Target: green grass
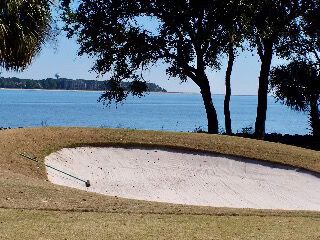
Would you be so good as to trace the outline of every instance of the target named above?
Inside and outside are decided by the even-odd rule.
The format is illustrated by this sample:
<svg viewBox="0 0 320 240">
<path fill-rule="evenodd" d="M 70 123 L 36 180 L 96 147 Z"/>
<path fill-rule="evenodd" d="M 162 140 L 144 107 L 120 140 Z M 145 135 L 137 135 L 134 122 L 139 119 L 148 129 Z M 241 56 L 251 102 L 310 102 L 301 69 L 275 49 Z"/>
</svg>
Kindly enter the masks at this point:
<svg viewBox="0 0 320 240">
<path fill-rule="evenodd" d="M 235 137 L 202 134 L 123 130 L 117 129 L 52 128 L 40 128 L 38 129 L 20 129 L 0 131 L 0 239 L 101 239 L 105 238 L 116 239 L 124 238 L 131 239 L 187 239 L 270 239 L 319 239 L 320 233 L 320 213 L 305 212 L 273 211 L 186 206 L 142 201 L 105 196 L 54 185 L 47 181 L 43 158 L 51 153 L 65 147 L 86 146 L 130 146 L 161 147 L 224 154 L 270 162 L 275 162 L 309 170 L 320 173 L 320 152 L 279 144 Z M 38 163 L 27 160 L 18 155 L 23 152 L 37 157 Z"/>
</svg>

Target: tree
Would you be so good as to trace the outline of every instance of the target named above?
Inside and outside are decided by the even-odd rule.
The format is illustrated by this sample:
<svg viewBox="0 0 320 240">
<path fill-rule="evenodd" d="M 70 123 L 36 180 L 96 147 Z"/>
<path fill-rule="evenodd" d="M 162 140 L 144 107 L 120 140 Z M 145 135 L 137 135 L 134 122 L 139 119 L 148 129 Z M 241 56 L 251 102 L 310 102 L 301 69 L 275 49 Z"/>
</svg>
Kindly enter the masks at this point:
<svg viewBox="0 0 320 240">
<path fill-rule="evenodd" d="M 300 111 L 308 111 L 310 120 L 309 120 L 313 134 L 316 136 L 320 136 L 319 102 L 320 94 L 320 8 L 320 2 L 316 0 L 303 0 L 301 6 L 301 12 L 299 20 L 299 34 L 287 41 L 282 42 L 279 52 L 287 59 L 292 61 L 286 66 L 281 66 L 273 70 L 270 87 L 274 90 L 277 98 L 284 103 L 294 109 Z"/>
<path fill-rule="evenodd" d="M 276 54 L 281 57 L 281 51 L 279 51 L 283 43 L 290 41 L 299 34 L 299 23 L 298 19 L 301 14 L 301 0 L 268 0 L 258 1 L 244 0 L 247 7 L 246 13 L 249 26 L 251 33 L 249 36 L 249 40 L 251 44 L 257 51 L 261 61 L 261 66 L 259 80 L 257 115 L 255 125 L 255 135 L 259 138 L 263 138 L 265 133 L 265 125 L 267 109 L 267 98 L 269 81 L 269 77 L 273 55 Z"/>
<path fill-rule="evenodd" d="M 277 98 L 279 99 L 287 105 L 299 111 L 309 111 L 310 121 L 311 126 L 314 135 L 319 136 L 320 131 L 319 120 L 319 103 L 320 59 L 320 2 L 317 0 L 303 0 L 301 4 L 301 10 L 299 20 L 299 30 L 290 41 L 282 41 L 278 50 L 285 58 L 291 61 L 291 64 L 274 69 L 271 85 L 276 91 Z M 285 82 L 280 82 L 282 76 Z M 291 82 L 292 86 L 287 85 Z"/>
<path fill-rule="evenodd" d="M 225 78 L 226 93 L 225 94 L 224 104 L 225 126 L 226 134 L 231 135 L 232 133 L 232 124 L 230 111 L 231 89 L 231 77 L 234 64 L 238 48 L 242 47 L 243 42 L 246 34 L 246 24 L 244 20 L 245 16 L 245 6 L 238 0 L 230 0 L 226 1 L 224 0 L 218 2 L 222 5 L 219 6 L 220 9 L 219 12 L 221 24 L 225 33 L 226 39 L 226 44 L 224 50 L 228 60 Z"/>
<path fill-rule="evenodd" d="M 320 137 L 320 113 L 319 109 L 320 99 L 320 72 L 318 68 L 314 65 L 309 63 L 298 61 L 292 61 L 290 64 L 278 67 L 273 69 L 271 75 L 270 82 L 270 86 L 276 98 L 288 106 L 295 110 L 300 111 L 309 111 L 310 123 L 312 130 L 314 136 Z"/>
<path fill-rule="evenodd" d="M 50 7 L 52 2 L 48 0 L 7 0 L 0 2 L 0 66 L 8 70 L 22 70 L 26 68 L 26 66 L 30 64 L 32 60 L 39 52 L 42 46 L 49 38 L 51 31 L 51 24 L 52 20 Z"/>
<path fill-rule="evenodd" d="M 87 54 L 97 59 L 93 69 L 100 74 L 111 73 L 110 83 L 113 90 L 104 93 L 102 98 L 107 103 L 113 101 L 120 102 L 124 100 L 129 93 L 140 96 L 146 89 L 142 72 L 160 61 L 165 62 L 168 66 L 166 73 L 172 77 L 178 77 L 183 81 L 190 79 L 197 84 L 200 89 L 207 115 L 209 133 L 218 133 L 218 122 L 216 110 L 213 104 L 210 86 L 206 71 L 206 69 L 219 69 L 219 57 L 225 45 L 221 24 L 217 18 L 219 11 L 217 7 L 217 1 L 210 1 L 178 0 L 174 1 L 160 0 L 143 1 L 125 0 L 103 0 L 99 1 L 81 0 L 79 6 L 74 10 L 68 7 L 71 1 L 65 0 L 62 5 L 64 10 L 65 29 L 69 37 L 77 36 L 80 47 L 79 55 Z M 158 22 L 158 30 L 151 32 L 138 22 L 138 17 Z M 129 92 L 124 91 L 120 82 L 129 79 L 133 81 Z"/>
</svg>

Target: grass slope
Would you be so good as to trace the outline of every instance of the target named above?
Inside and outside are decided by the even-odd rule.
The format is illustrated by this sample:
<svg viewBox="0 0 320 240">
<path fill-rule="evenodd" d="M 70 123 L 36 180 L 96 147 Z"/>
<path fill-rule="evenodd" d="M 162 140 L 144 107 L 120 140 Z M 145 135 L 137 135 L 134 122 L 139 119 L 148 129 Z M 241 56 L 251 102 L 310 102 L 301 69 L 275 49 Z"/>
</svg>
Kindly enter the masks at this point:
<svg viewBox="0 0 320 240">
<path fill-rule="evenodd" d="M 140 239 L 169 238 L 184 239 L 188 236 L 197 239 L 251 239 L 315 239 L 320 238 L 320 213 L 251 210 L 245 209 L 229 209 L 186 206 L 149 202 L 109 197 L 53 185 L 47 181 L 43 160 L 47 155 L 64 147 L 85 146 L 130 146 L 134 145 L 167 147 L 193 150 L 247 157 L 252 159 L 276 162 L 314 171 L 320 173 L 320 152 L 279 144 L 234 137 L 201 134 L 173 133 L 111 129 L 57 128 L 41 128 L 39 129 L 20 129 L 0 131 L 0 209 L 0 239 L 19 239 L 21 233 L 27 234 L 24 239 L 64 239 L 94 239 L 98 235 L 107 237 L 112 235 L 115 239 L 124 237 Z M 19 154 L 24 152 L 36 156 L 39 161 L 38 163 L 23 159 Z M 68 227 L 72 228 L 70 232 L 62 231 Z M 12 224 L 19 219 L 18 224 Z"/>
</svg>

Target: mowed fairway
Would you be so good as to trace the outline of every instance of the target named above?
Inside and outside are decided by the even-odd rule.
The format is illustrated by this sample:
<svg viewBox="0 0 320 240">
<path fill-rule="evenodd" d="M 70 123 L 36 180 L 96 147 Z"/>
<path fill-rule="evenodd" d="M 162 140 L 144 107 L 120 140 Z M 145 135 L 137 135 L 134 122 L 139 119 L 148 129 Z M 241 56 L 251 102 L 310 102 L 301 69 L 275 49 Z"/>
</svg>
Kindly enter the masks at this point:
<svg viewBox="0 0 320 240">
<path fill-rule="evenodd" d="M 186 206 L 142 201 L 110 197 L 54 185 L 48 182 L 45 171 L 44 158 L 51 153 L 67 147 L 94 146 L 144 146 L 161 147 L 223 154 L 285 164 L 320 173 L 320 153 L 318 152 L 290 146 L 241 138 L 200 134 L 154 132 L 112 129 L 54 128 L 42 128 L 40 129 L 21 129 L 0 131 L 0 209 L 0 239 L 138 239 L 320 239 L 320 213 L 314 212 L 297 212 L 218 208 Z M 38 163 L 22 158 L 19 153 L 25 153 L 37 157 Z"/>
<path fill-rule="evenodd" d="M 32 211 L 18 210 L 0 210 L 1 225 L 0 226 L 0 239 L 73 239 L 77 240 L 94 239 L 263 239 L 267 240 L 274 239 L 290 240 L 311 239 L 319 239 L 320 225 L 320 218 L 290 217 L 228 216 L 192 215 L 141 214 L 109 213 L 61 212 Z"/>
</svg>

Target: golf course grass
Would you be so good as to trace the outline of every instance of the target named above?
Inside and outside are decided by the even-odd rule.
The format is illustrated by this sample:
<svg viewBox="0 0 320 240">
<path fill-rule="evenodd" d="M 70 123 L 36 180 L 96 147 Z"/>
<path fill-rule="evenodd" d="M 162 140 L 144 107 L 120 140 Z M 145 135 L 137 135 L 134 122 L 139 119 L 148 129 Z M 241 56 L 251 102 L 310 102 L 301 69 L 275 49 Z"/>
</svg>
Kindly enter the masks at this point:
<svg viewBox="0 0 320 240">
<path fill-rule="evenodd" d="M 124 199 L 113 196 L 109 197 L 51 184 L 47 179 L 44 163 L 44 158 L 50 154 L 63 148 L 85 146 L 138 146 L 166 148 L 197 151 L 228 155 L 289 165 L 301 169 L 310 170 L 316 174 L 320 174 L 320 152 L 286 145 L 236 137 L 188 133 L 174 133 L 112 129 L 68 128 L 39 128 L 37 129 L 17 129 L 0 131 L 0 141 L 1 145 L 0 160 L 0 239 L 153 239 L 320 239 L 320 213 L 314 212 L 296 212 L 272 210 L 233 209 L 187 206 Z M 21 153 L 37 158 L 38 163 L 22 157 Z"/>
</svg>

